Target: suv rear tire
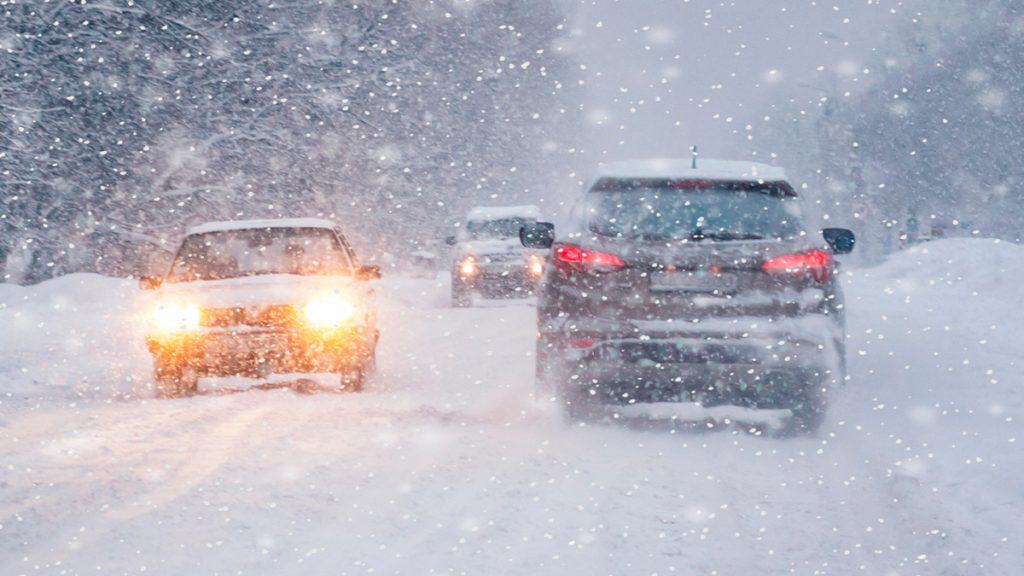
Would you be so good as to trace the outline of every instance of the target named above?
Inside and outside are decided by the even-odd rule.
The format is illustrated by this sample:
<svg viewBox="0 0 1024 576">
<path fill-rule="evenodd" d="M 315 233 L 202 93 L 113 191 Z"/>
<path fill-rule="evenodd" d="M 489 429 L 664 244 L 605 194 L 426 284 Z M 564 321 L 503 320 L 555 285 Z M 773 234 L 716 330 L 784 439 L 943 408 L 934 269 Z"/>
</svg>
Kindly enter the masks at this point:
<svg viewBox="0 0 1024 576">
<path fill-rule="evenodd" d="M 597 404 L 589 398 L 589 392 L 586 390 L 574 388 L 569 384 L 563 384 L 557 396 L 565 419 L 570 424 L 585 423 L 593 421 L 600 414 Z"/>
<path fill-rule="evenodd" d="M 550 401 L 553 397 L 565 422 L 569 424 L 592 421 L 599 412 L 598 402 L 590 396 L 589 388 L 583 387 L 579 381 L 572 380 L 573 367 L 563 359 L 561 349 L 556 338 L 540 338 L 536 339 L 535 358 L 535 395 L 539 400 Z"/>
<path fill-rule="evenodd" d="M 809 383 L 789 408 L 792 414 L 781 431 L 781 435 L 789 437 L 798 436 L 813 436 L 818 432 L 826 417 L 828 405 L 826 392 L 821 383 L 815 381 Z"/>
</svg>

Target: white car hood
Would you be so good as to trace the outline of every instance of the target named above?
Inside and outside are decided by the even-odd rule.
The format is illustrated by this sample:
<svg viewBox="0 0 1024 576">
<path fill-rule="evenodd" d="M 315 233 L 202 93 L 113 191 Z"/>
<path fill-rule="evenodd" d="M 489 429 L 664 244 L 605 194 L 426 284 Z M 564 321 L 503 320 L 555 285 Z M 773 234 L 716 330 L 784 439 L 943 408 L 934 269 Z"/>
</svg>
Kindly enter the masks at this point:
<svg viewBox="0 0 1024 576">
<path fill-rule="evenodd" d="M 157 298 L 161 301 L 183 302 L 205 308 L 222 308 L 264 306 L 303 303 L 313 298 L 329 295 L 342 295 L 353 297 L 364 292 L 350 276 L 261 275 L 248 277 L 211 281 L 199 281 L 164 284 L 157 292 Z"/>
</svg>

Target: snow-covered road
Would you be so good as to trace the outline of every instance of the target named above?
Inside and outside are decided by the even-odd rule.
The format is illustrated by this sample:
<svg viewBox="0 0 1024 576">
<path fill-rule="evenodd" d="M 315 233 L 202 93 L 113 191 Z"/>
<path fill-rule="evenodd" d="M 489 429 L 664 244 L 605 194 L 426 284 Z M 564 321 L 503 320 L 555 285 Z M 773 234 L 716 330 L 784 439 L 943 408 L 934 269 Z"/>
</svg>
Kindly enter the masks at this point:
<svg viewBox="0 0 1024 576">
<path fill-rule="evenodd" d="M 0 574 L 530 574 L 719 574 L 1012 575 L 1024 567 L 1024 460 L 1020 445 L 1024 321 L 1018 289 L 1024 279 L 1024 248 L 979 240 L 942 242 L 899 256 L 880 268 L 851 271 L 847 276 L 852 383 L 836 398 L 829 421 L 818 438 L 770 439 L 733 431 L 670 433 L 615 426 L 567 427 L 545 404 L 532 399 L 533 310 L 526 305 L 448 309 L 444 283 L 399 276 L 380 284 L 383 337 L 379 383 L 366 394 L 298 394 L 287 389 L 207 394 L 190 399 L 159 401 L 145 398 L 149 366 L 131 318 L 138 318 L 139 294 L 126 282 L 76 275 L 29 288 L 0 287 Z"/>
</svg>

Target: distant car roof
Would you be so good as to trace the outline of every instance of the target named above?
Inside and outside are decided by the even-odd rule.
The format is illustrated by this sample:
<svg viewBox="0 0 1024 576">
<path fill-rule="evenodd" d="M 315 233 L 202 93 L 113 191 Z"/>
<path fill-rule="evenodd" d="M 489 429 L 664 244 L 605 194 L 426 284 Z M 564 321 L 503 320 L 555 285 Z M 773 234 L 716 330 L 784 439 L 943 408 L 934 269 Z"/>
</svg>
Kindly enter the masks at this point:
<svg viewBox="0 0 1024 576">
<path fill-rule="evenodd" d="M 517 217 L 527 219 L 531 219 L 535 220 L 540 218 L 540 209 L 534 205 L 523 205 L 521 206 L 511 206 L 477 207 L 471 209 L 467 216 L 467 221 L 482 221 L 497 220 Z"/>
<path fill-rule="evenodd" d="M 187 235 L 227 231 L 254 229 L 283 228 L 320 228 L 333 229 L 337 225 L 329 220 L 314 218 L 286 218 L 282 219 L 265 219 L 211 222 L 193 227 L 187 230 Z"/>
<path fill-rule="evenodd" d="M 729 161 L 698 158 L 696 170 L 692 166 L 692 159 L 655 158 L 651 159 L 614 162 L 600 165 L 596 178 L 674 178 L 749 181 L 786 181 L 785 168 L 758 163 L 742 161 Z"/>
</svg>

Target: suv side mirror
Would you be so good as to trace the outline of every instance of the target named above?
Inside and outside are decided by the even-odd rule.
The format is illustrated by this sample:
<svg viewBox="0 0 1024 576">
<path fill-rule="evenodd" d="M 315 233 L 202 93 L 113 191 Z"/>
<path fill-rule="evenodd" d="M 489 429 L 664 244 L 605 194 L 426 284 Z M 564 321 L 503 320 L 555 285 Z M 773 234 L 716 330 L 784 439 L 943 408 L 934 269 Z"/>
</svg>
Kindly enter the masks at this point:
<svg viewBox="0 0 1024 576">
<path fill-rule="evenodd" d="M 158 276 L 150 276 L 146 275 L 139 278 L 139 285 L 142 290 L 153 290 L 157 289 L 161 286 L 162 282 L 162 277 Z"/>
<path fill-rule="evenodd" d="M 457 244 L 457 237 L 453 235 L 454 236 L 449 236 L 445 238 L 445 243 L 450 246 L 453 246 Z"/>
<path fill-rule="evenodd" d="M 379 265 L 366 265 L 360 267 L 356 270 L 355 277 L 358 280 L 372 280 L 381 278 L 381 270 Z"/>
<path fill-rule="evenodd" d="M 855 234 L 851 230 L 842 228 L 827 228 L 822 231 L 824 238 L 835 254 L 848 254 L 854 249 L 856 242 Z"/>
<path fill-rule="evenodd" d="M 527 224 L 520 229 L 519 237 L 522 245 L 528 248 L 543 249 L 551 248 L 554 243 L 555 237 L 555 228 L 553 224 L 545 222 L 536 222 Z"/>
</svg>

